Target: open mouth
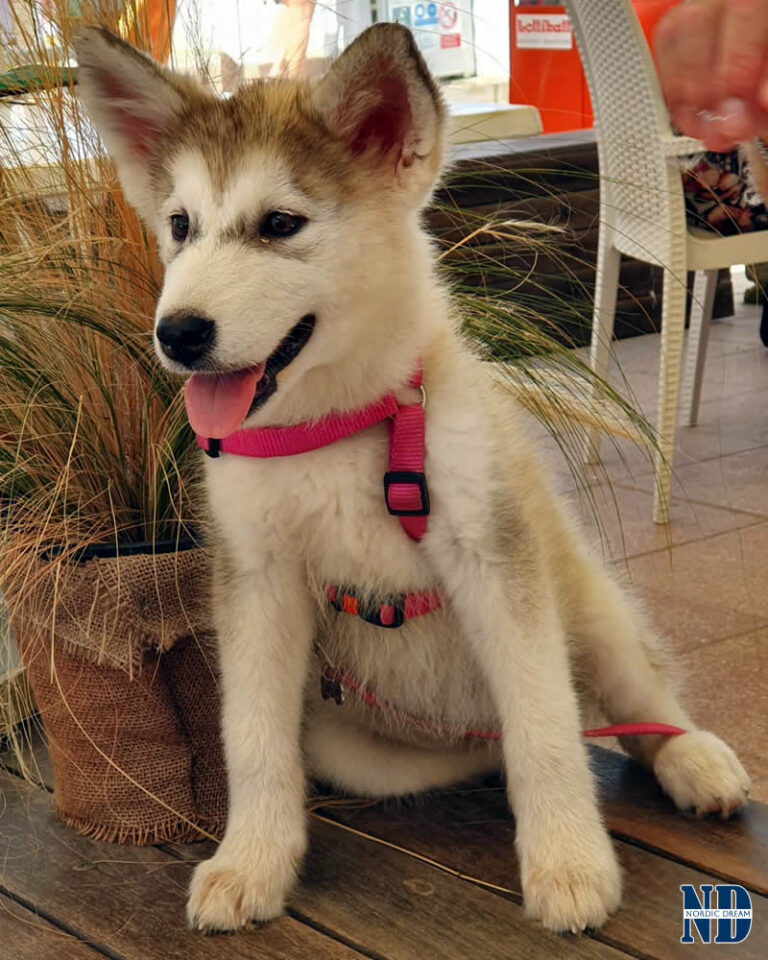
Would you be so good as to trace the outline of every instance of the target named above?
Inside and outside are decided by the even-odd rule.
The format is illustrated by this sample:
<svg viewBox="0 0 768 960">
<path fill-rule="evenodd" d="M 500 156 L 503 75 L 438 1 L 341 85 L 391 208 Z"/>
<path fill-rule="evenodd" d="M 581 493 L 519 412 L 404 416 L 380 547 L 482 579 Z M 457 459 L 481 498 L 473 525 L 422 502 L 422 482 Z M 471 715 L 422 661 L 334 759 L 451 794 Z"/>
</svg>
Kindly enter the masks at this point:
<svg viewBox="0 0 768 960">
<path fill-rule="evenodd" d="M 210 438 L 223 439 L 236 431 L 247 416 L 264 405 L 277 389 L 277 375 L 296 358 L 309 340 L 314 329 L 316 318 L 312 313 L 304 316 L 286 335 L 266 361 L 254 367 L 222 375 L 194 374 L 187 382 L 185 392 L 185 404 L 190 424 L 197 434 Z"/>
<path fill-rule="evenodd" d="M 299 354 L 308 341 L 314 329 L 316 318 L 311 314 L 305 316 L 292 328 L 273 353 L 269 356 L 264 365 L 264 371 L 257 384 L 253 401 L 249 410 L 249 414 L 262 406 L 277 389 L 277 374 L 290 364 Z"/>
</svg>

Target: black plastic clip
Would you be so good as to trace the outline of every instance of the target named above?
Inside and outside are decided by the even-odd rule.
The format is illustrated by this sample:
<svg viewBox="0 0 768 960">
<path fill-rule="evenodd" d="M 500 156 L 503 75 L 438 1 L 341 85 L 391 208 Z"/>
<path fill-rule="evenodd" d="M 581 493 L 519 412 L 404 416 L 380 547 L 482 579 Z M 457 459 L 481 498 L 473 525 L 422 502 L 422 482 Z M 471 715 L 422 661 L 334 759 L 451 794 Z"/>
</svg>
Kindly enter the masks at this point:
<svg viewBox="0 0 768 960">
<path fill-rule="evenodd" d="M 426 478 L 424 472 L 400 471 L 389 471 L 384 476 L 384 482 L 385 502 L 389 513 L 394 516 L 425 516 L 430 514 L 430 502 Z M 389 500 L 389 487 L 394 484 L 412 485 L 418 487 L 421 501 L 421 507 L 413 510 L 396 509 L 391 506 Z"/>
<path fill-rule="evenodd" d="M 321 685 L 321 695 L 324 700 L 334 700 L 339 707 L 344 704 L 344 691 L 338 675 L 332 668 L 327 667 L 322 670 L 320 681 Z"/>
</svg>

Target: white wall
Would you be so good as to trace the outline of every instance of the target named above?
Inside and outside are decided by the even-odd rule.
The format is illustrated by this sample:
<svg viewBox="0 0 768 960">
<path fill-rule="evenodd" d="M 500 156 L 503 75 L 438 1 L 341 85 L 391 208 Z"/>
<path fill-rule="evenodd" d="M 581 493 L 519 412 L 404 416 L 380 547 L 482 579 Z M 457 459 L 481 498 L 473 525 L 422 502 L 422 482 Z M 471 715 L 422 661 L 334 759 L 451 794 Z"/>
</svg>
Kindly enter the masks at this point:
<svg viewBox="0 0 768 960">
<path fill-rule="evenodd" d="M 509 0 L 474 0 L 473 8 L 474 17 L 477 73 L 480 76 L 499 77 L 508 77 L 510 68 L 509 47 Z"/>
</svg>

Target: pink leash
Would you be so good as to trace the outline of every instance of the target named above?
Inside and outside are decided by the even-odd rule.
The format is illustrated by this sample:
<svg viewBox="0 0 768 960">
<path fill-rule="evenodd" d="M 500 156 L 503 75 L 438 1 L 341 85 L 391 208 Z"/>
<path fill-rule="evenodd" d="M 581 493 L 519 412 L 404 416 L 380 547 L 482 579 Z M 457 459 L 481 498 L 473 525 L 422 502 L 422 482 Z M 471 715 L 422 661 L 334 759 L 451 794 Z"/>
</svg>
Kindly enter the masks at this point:
<svg viewBox="0 0 768 960">
<path fill-rule="evenodd" d="M 453 740 L 458 739 L 496 741 L 501 739 L 500 732 L 469 729 L 459 734 L 425 720 L 403 712 L 386 701 L 379 701 L 374 694 L 361 685 L 343 668 L 336 668 L 326 665 L 322 672 L 322 691 L 324 699 L 335 699 L 340 706 L 343 701 L 343 688 L 351 690 L 360 701 L 371 708 L 389 715 L 402 724 L 414 726 L 442 739 Z M 624 723 L 581 731 L 584 738 L 641 736 L 645 735 L 678 736 L 687 732 L 683 729 L 672 725 L 656 723 Z"/>
</svg>

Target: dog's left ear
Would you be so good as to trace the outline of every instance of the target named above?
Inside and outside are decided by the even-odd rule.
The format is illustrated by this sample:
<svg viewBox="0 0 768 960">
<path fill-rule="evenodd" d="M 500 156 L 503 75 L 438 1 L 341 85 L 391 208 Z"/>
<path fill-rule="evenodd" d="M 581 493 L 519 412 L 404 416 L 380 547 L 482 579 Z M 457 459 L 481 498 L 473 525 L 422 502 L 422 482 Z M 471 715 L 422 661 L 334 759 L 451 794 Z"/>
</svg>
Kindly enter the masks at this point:
<svg viewBox="0 0 768 960">
<path fill-rule="evenodd" d="M 374 169 L 396 175 L 401 184 L 424 200 L 440 172 L 444 150 L 445 105 L 409 30 L 397 23 L 380 23 L 368 29 L 346 49 L 313 91 L 313 98 L 328 127 L 344 144 L 349 152 Z"/>
</svg>

